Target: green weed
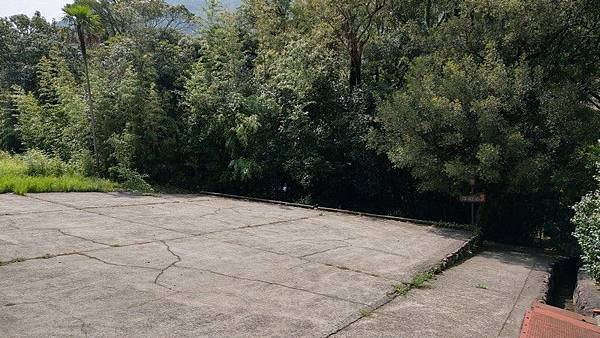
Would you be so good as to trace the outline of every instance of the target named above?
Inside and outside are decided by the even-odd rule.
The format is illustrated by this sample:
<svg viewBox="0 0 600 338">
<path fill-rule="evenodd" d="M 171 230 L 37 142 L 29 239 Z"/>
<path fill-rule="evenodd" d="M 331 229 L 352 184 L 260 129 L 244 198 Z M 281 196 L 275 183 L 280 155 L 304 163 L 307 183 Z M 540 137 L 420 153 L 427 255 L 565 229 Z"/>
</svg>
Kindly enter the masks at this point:
<svg viewBox="0 0 600 338">
<path fill-rule="evenodd" d="M 420 289 L 418 288 L 423 288 L 426 286 L 426 282 L 430 280 L 435 278 L 435 274 L 430 271 L 426 271 L 428 272 L 421 273 L 414 276 L 411 282 L 407 284 L 408 283 L 401 283 L 392 285 L 396 294 L 401 296 L 405 296 L 411 289 L 415 288 Z"/>
<path fill-rule="evenodd" d="M 413 277 L 413 279 L 410 285 L 414 288 L 422 288 L 426 285 L 424 284 L 435 277 L 435 276 L 433 272 L 428 271 L 428 272 L 421 273 Z"/>
<path fill-rule="evenodd" d="M 372 311 L 369 309 L 361 309 L 360 311 L 360 315 L 363 317 L 368 317 L 372 315 Z"/>
<path fill-rule="evenodd" d="M 394 284 L 393 286 L 395 293 L 402 296 L 406 295 L 411 288 L 410 284 L 398 283 L 400 284 Z"/>
</svg>

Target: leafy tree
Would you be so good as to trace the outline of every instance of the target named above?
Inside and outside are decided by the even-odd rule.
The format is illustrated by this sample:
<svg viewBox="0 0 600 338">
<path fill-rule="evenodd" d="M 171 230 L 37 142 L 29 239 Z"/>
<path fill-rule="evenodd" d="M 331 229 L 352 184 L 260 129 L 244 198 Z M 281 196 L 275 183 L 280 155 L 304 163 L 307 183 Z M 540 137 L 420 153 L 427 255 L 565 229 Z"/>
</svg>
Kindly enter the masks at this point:
<svg viewBox="0 0 600 338">
<path fill-rule="evenodd" d="M 29 149 L 38 149 L 48 154 L 55 154 L 66 160 L 70 159 L 85 148 L 85 137 L 81 131 L 87 129 L 87 124 L 82 114 L 85 109 L 85 104 L 76 82 L 68 68 L 66 63 L 57 50 L 53 50 L 49 58 L 42 58 L 38 67 L 38 74 L 39 88 L 36 95 L 19 88 L 15 89 L 11 99 L 16 107 L 18 123 L 17 129 L 24 146 Z"/>
<path fill-rule="evenodd" d="M 587 25 L 587 20 L 575 20 L 573 28 L 554 12 L 567 17 L 580 12 L 570 5 L 542 1 L 522 2 L 499 1 L 479 3 L 464 2 L 456 14 L 433 32 L 437 50 L 417 58 L 411 63 L 404 86 L 381 105 L 378 116 L 381 126 L 379 146 L 396 166 L 409 169 L 419 181 L 421 190 L 440 191 L 454 195 L 468 192 L 468 180 L 475 179 L 480 190 L 488 193 L 489 201 L 482 210 L 481 219 L 488 227 L 488 234 L 496 237 L 527 238 L 541 228 L 555 237 L 568 232 L 568 207 L 576 196 L 590 185 L 583 178 L 590 174 L 579 155 L 597 136 L 599 116 L 585 101 L 586 94 L 577 83 L 586 83 L 590 74 L 580 73 L 580 67 L 590 70 L 588 62 L 580 63 L 575 67 L 567 60 L 575 56 L 572 49 L 565 47 L 562 42 L 551 39 L 555 31 L 565 30 L 574 44 L 587 40 L 587 33 L 578 36 L 579 29 Z M 576 71 L 568 77 L 554 77 L 557 71 L 563 72 Z M 530 15 L 525 22 L 525 11 L 537 13 L 532 20 Z M 536 210 L 528 210 L 527 203 L 536 204 Z"/>
<path fill-rule="evenodd" d="M 386 0 L 357 0 L 343 1 L 321 0 L 309 1 L 309 6 L 311 6 L 313 13 L 318 14 L 322 19 L 331 29 L 335 35 L 340 41 L 349 58 L 349 84 L 351 89 L 360 86 L 362 79 L 362 63 L 364 50 L 371 37 L 375 30 L 375 27 L 383 10 L 386 6 Z"/>
<path fill-rule="evenodd" d="M 195 161 L 200 160 L 207 166 L 201 171 L 206 174 L 217 175 L 216 181 L 225 182 L 238 179 L 242 182 L 261 175 L 262 168 L 255 156 L 253 149 L 255 137 L 261 127 L 261 116 L 269 107 L 269 103 L 254 95 L 245 78 L 244 65 L 244 55 L 232 17 L 228 17 L 225 13 L 220 13 L 218 19 L 205 29 L 201 45 L 202 55 L 192 70 L 191 76 L 186 85 L 186 104 L 189 109 L 188 122 L 191 150 Z M 201 162 L 196 162 L 195 167 L 199 166 Z"/>
<path fill-rule="evenodd" d="M 16 15 L 9 18 L 0 18 L 0 85 L 4 88 L 9 88 L 14 85 L 21 87 L 28 91 L 34 90 L 36 83 L 36 67 L 41 58 L 48 55 L 51 48 L 59 43 L 60 39 L 58 31 L 54 25 L 49 23 L 37 12 L 30 18 L 24 15 Z"/>
<path fill-rule="evenodd" d="M 87 48 L 87 34 L 96 29 L 99 24 L 99 17 L 94 11 L 87 0 L 77 0 L 76 2 L 65 6 L 63 10 L 69 20 L 73 24 L 79 43 L 81 53 L 84 65 L 85 83 L 86 96 L 88 104 L 88 111 L 91 122 L 91 131 L 92 135 L 93 149 L 97 172 L 99 169 L 100 163 L 100 159 L 98 151 L 98 142 L 96 132 L 97 128 L 90 82 Z"/>
</svg>

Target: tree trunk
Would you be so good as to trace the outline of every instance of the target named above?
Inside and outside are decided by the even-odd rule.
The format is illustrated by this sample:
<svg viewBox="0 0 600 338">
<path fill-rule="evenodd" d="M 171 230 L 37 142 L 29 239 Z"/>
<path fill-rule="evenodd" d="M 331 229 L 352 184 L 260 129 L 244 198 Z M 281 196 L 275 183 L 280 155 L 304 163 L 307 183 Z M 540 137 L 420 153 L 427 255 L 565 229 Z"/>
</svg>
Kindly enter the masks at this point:
<svg viewBox="0 0 600 338">
<path fill-rule="evenodd" d="M 84 62 L 84 71 L 86 79 L 86 95 L 88 106 L 89 114 L 91 122 L 91 128 L 93 145 L 93 149 L 95 160 L 95 166 L 96 174 L 99 175 L 100 165 L 97 142 L 96 129 L 96 121 L 95 114 L 93 110 L 93 101 L 92 97 L 90 80 L 89 75 L 89 70 L 85 37 L 84 31 L 82 26 L 79 23 L 76 28 L 78 36 L 80 43 L 80 48 L 82 53 L 82 57 Z"/>
<path fill-rule="evenodd" d="M 350 76 L 349 80 L 350 82 L 350 89 L 352 92 L 355 88 L 360 87 L 362 79 L 361 78 L 362 56 L 362 48 L 357 44 L 353 44 L 350 49 Z"/>
<path fill-rule="evenodd" d="M 431 26 L 431 16 L 432 6 L 432 2 L 431 0 L 427 0 L 425 6 L 425 12 L 424 23 L 426 31 L 430 31 L 429 30 Z"/>
</svg>

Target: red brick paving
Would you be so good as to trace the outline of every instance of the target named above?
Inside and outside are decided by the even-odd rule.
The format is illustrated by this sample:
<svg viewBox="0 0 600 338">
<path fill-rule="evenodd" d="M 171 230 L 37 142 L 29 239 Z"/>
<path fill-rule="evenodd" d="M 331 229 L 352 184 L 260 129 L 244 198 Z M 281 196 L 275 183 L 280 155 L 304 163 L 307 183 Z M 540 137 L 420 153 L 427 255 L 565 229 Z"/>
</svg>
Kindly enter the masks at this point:
<svg viewBox="0 0 600 338">
<path fill-rule="evenodd" d="M 569 338 L 573 337 L 582 338 L 600 338 L 600 328 L 597 324 L 595 319 L 577 314 L 569 311 L 539 303 L 535 303 L 530 310 L 526 313 L 522 326 L 520 338 Z"/>
</svg>

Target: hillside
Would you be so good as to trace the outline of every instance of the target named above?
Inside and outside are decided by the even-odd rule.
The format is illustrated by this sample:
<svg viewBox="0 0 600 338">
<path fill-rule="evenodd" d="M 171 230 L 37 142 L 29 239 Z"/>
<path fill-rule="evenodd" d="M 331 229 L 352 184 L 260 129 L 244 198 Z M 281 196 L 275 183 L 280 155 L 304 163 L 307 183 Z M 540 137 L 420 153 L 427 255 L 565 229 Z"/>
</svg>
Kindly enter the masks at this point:
<svg viewBox="0 0 600 338">
<path fill-rule="evenodd" d="M 205 4 L 205 0 L 167 0 L 168 3 L 175 5 L 183 5 L 187 8 L 192 12 L 196 14 L 200 13 Z M 241 0 L 223 0 L 222 2 L 225 7 L 231 9 L 235 8 L 239 5 Z"/>
</svg>

